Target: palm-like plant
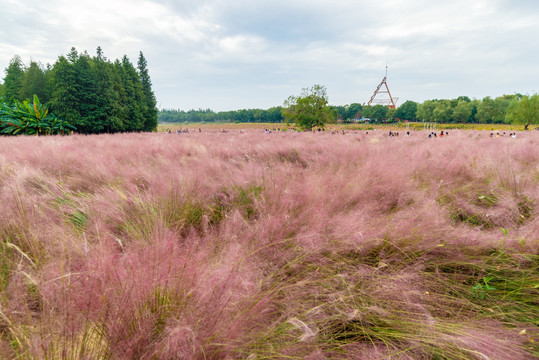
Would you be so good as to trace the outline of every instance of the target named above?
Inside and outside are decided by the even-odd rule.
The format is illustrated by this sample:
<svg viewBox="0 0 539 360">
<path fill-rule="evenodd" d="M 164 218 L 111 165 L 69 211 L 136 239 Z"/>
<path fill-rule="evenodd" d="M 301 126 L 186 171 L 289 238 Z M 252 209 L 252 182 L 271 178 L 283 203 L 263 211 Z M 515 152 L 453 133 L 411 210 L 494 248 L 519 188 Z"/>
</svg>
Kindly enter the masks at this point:
<svg viewBox="0 0 539 360">
<path fill-rule="evenodd" d="M 10 106 L 2 101 L 0 101 L 0 133 L 10 135 L 18 135 L 22 134 L 31 135 L 43 135 L 70 134 L 76 128 L 64 120 L 60 119 L 53 114 L 49 112 L 48 106 L 40 103 L 38 97 L 34 95 L 32 104 L 28 99 L 22 102 L 14 100 L 14 105 Z"/>
</svg>

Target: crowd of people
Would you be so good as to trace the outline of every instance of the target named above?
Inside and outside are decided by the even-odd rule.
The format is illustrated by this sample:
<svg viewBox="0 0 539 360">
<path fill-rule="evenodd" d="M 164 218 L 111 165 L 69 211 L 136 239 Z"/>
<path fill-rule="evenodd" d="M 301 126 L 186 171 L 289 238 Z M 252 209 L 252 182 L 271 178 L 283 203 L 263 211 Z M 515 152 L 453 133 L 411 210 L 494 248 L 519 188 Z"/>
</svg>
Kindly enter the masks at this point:
<svg viewBox="0 0 539 360">
<path fill-rule="evenodd" d="M 319 132 L 331 132 L 332 135 L 338 134 L 347 135 L 353 131 L 353 134 L 357 135 L 361 130 L 328 129 L 318 128 L 305 131 L 314 133 Z M 435 138 L 448 136 L 449 132 L 445 129 L 440 131 L 430 131 L 427 136 L 430 138 Z M 302 132 L 296 129 L 266 128 L 264 130 L 264 134 L 269 134 L 279 132 L 284 132 L 291 131 Z M 508 134 L 505 132 L 491 132 L 489 137 L 498 137 L 509 136 L 513 138 L 516 138 L 517 133 L 512 131 Z M 189 128 L 179 128 L 173 131 L 177 134 L 190 133 Z M 387 134 L 388 137 L 399 137 L 400 133 L 399 131 L 390 130 Z M 172 134 L 173 132 L 169 127 L 165 131 L 166 134 Z M 227 133 L 230 131 L 223 128 L 219 133 Z M 192 129 L 191 132 L 197 132 L 201 133 L 202 129 L 198 127 L 198 131 Z M 405 135 L 410 137 L 411 133 L 408 129 L 405 134 Z M 244 135 L 245 131 L 240 129 L 239 133 Z M 369 130 L 365 130 L 365 135 L 369 135 Z M 376 129 L 371 129 L 372 131 L 376 131 Z"/>
<path fill-rule="evenodd" d="M 494 136 L 498 137 L 502 136 L 506 136 L 506 132 L 501 133 L 499 132 L 496 133 L 496 136 L 492 131 L 490 134 L 490 137 L 494 137 Z M 509 133 L 509 136 L 513 138 L 516 138 L 516 132 L 513 132 Z"/>
<path fill-rule="evenodd" d="M 183 128 L 179 128 L 175 130 L 175 133 L 179 135 L 179 134 L 184 133 L 189 133 L 189 129 L 188 128 L 182 129 Z M 172 130 L 169 128 L 168 127 L 165 131 L 165 133 L 170 134 L 172 134 Z M 200 129 L 199 127 L 198 132 L 202 132 L 201 127 Z M 224 128 L 223 131 L 224 133 Z"/>
</svg>

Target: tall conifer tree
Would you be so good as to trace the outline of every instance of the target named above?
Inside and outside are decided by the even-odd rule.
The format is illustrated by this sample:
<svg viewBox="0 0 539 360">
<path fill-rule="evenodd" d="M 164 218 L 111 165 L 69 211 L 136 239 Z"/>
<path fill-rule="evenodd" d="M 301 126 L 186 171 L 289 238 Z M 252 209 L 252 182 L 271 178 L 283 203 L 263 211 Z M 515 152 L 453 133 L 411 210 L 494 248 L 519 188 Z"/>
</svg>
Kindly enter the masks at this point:
<svg viewBox="0 0 539 360">
<path fill-rule="evenodd" d="M 126 102 L 128 118 L 129 119 L 127 131 L 144 131 L 144 111 L 145 105 L 143 101 L 144 95 L 141 83 L 137 72 L 133 65 L 124 54 L 122 61 L 122 70 L 121 74 L 123 83 L 126 93 Z"/>
<path fill-rule="evenodd" d="M 6 75 L 4 81 L 4 93 L 5 99 L 9 104 L 15 100 L 24 100 L 20 98 L 20 91 L 21 87 L 24 77 L 24 65 L 20 57 L 17 54 L 10 62 L 8 66 L 5 71 Z"/>
<path fill-rule="evenodd" d="M 51 102 L 52 111 L 59 117 L 68 121 L 70 124 L 75 125 L 80 117 L 80 114 L 78 110 L 78 100 L 75 94 L 75 77 L 73 64 L 64 56 L 60 56 L 54 65 L 52 72 L 53 92 Z"/>
<path fill-rule="evenodd" d="M 144 112 L 144 131 L 153 131 L 157 129 L 157 124 L 158 110 L 156 106 L 157 104 L 155 96 L 152 90 L 152 85 L 147 66 L 147 62 L 141 50 L 139 56 L 138 65 L 138 69 L 144 97 L 143 101 L 145 106 L 143 110 Z"/>
<path fill-rule="evenodd" d="M 75 125 L 80 132 L 89 133 L 98 133 L 104 131 L 105 127 L 100 116 L 100 110 L 98 106 L 98 87 L 96 75 L 90 64 L 90 57 L 86 54 L 81 54 L 74 64 L 74 75 L 75 79 L 74 94 L 77 100 L 80 117 Z"/>
<path fill-rule="evenodd" d="M 47 92 L 47 86 L 45 74 L 42 68 L 37 62 L 31 61 L 29 65 L 24 74 L 19 92 L 19 97 L 22 99 L 33 99 L 33 95 L 37 95 L 41 103 L 47 103 L 49 100 L 49 95 Z"/>
<path fill-rule="evenodd" d="M 104 57 L 101 47 L 97 47 L 97 54 L 92 61 L 94 66 L 98 90 L 96 100 L 97 109 L 96 114 L 98 121 L 103 124 L 103 131 L 108 133 L 122 130 L 121 125 L 118 130 L 118 120 L 117 115 L 119 104 L 119 94 L 114 89 L 112 80 L 114 68 L 110 62 Z"/>
<path fill-rule="evenodd" d="M 0 96 L 7 95 L 7 101 L 30 99 L 35 93 L 43 103 L 49 102 L 52 110 L 58 116 L 76 127 L 79 133 L 93 133 L 131 131 L 154 131 L 157 125 L 157 112 L 155 96 L 151 88 L 151 82 L 148 72 L 146 60 L 141 52 L 139 58 L 138 71 L 126 56 L 112 63 L 104 57 L 102 49 L 98 46 L 96 57 L 90 57 L 86 51 L 79 53 L 73 46 L 67 55 L 59 57 L 53 66 L 47 65 L 46 69 L 32 61 L 26 70 L 19 56 L 14 57 L 6 71 L 5 83 L 0 85 Z"/>
<path fill-rule="evenodd" d="M 112 65 L 111 69 L 111 73 L 112 77 L 111 80 L 114 92 L 117 94 L 117 101 L 114 106 L 114 122 L 111 122 L 111 127 L 113 132 L 124 131 L 129 131 L 129 116 L 127 104 L 127 92 L 124 85 L 123 76 L 123 72 L 124 72 L 122 64 L 117 58 Z"/>
</svg>

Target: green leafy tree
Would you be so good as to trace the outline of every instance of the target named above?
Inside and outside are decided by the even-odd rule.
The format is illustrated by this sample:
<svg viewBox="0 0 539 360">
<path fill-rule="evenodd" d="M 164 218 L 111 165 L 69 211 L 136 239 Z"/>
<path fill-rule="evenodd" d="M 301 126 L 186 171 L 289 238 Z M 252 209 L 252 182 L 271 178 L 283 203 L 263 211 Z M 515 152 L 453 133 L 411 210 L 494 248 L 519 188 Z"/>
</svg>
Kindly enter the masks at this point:
<svg viewBox="0 0 539 360">
<path fill-rule="evenodd" d="M 505 122 L 506 118 L 507 110 L 512 100 L 516 99 L 518 95 L 504 95 L 498 97 L 494 99 L 494 106 L 495 112 L 494 123 L 501 123 Z"/>
<path fill-rule="evenodd" d="M 372 119 L 377 121 L 381 121 L 387 119 L 387 116 L 389 109 L 387 106 L 382 105 L 378 104 L 378 105 L 371 106 L 370 108 L 366 109 L 366 113 L 368 113 L 368 117 Z"/>
<path fill-rule="evenodd" d="M 15 100 L 22 100 L 20 97 L 20 91 L 24 78 L 24 65 L 20 57 L 17 54 L 10 62 L 8 66 L 5 70 L 6 75 L 4 79 L 4 93 L 5 101 L 11 103 Z"/>
<path fill-rule="evenodd" d="M 282 107 L 278 106 L 279 107 L 273 107 L 266 110 L 267 118 L 268 122 L 275 123 L 279 123 L 283 121 L 282 111 Z"/>
<path fill-rule="evenodd" d="M 435 108 L 433 112 L 433 119 L 435 122 L 442 123 L 448 123 L 450 122 L 453 111 L 451 101 L 447 100 L 441 100 L 443 101 L 438 101 Z"/>
<path fill-rule="evenodd" d="M 485 97 L 478 106 L 477 111 L 476 117 L 479 123 L 503 123 L 506 117 L 507 109 L 509 105 L 513 98 L 511 97 L 502 96 L 497 98 L 493 99 L 489 97 Z"/>
<path fill-rule="evenodd" d="M 3 98 L 4 96 L 4 84 L 0 83 L 0 98 Z"/>
<path fill-rule="evenodd" d="M 433 114 L 436 107 L 436 101 L 434 100 L 428 100 L 418 105 L 418 107 L 416 115 L 419 120 L 423 121 L 430 122 L 434 121 L 434 114 Z"/>
<path fill-rule="evenodd" d="M 451 120 L 456 123 L 465 123 L 471 121 L 474 105 L 472 102 L 464 100 L 459 100 L 453 111 L 451 116 Z"/>
<path fill-rule="evenodd" d="M 511 101 L 508 108 L 506 117 L 508 121 L 514 124 L 523 124 L 527 131 L 530 124 L 539 124 L 539 95 L 535 94 L 531 96 L 524 95 L 520 99 L 516 98 Z"/>
<path fill-rule="evenodd" d="M 397 118 L 397 109 L 395 108 L 388 108 L 386 115 L 387 120 L 391 121 L 395 121 Z"/>
<path fill-rule="evenodd" d="M 486 97 L 484 98 L 483 98 L 478 107 L 476 117 L 479 123 L 492 123 L 494 116 L 495 112 L 494 105 L 494 101 L 490 97 Z"/>
<path fill-rule="evenodd" d="M 417 115 L 418 103 L 413 101 L 408 100 L 398 107 L 397 111 L 396 116 L 398 119 L 407 120 L 412 121 L 410 120 L 415 120 L 417 119 Z"/>
<path fill-rule="evenodd" d="M 140 52 L 138 62 L 138 68 L 143 95 L 143 112 L 144 122 L 143 131 L 155 131 L 157 128 L 157 119 L 158 115 L 157 102 L 154 93 L 152 89 L 152 85 L 147 66 L 147 62 L 142 52 Z"/>
<path fill-rule="evenodd" d="M 320 85 L 315 85 L 310 88 L 303 88 L 300 96 L 290 96 L 284 103 L 284 107 L 282 111 L 283 116 L 288 124 L 292 121 L 298 126 L 306 130 L 311 130 L 315 127 L 323 128 L 326 123 L 335 121 L 335 113 L 328 104 L 328 98 L 326 88 Z"/>
<path fill-rule="evenodd" d="M 332 105 L 331 107 L 336 116 L 336 118 L 340 121 L 344 122 L 348 121 L 349 117 L 348 119 L 347 113 L 348 105 L 344 106 L 338 106 Z"/>
<path fill-rule="evenodd" d="M 362 112 L 363 117 L 366 118 L 371 119 L 371 117 L 373 113 L 373 106 L 369 105 L 367 105 L 363 107 Z"/>
<path fill-rule="evenodd" d="M 350 119 L 360 119 L 362 116 L 363 107 L 361 104 L 357 103 L 351 103 L 347 110 L 347 118 Z"/>
<path fill-rule="evenodd" d="M 478 109 L 480 105 L 481 101 L 476 99 L 475 99 L 471 102 L 472 104 L 472 112 L 469 121 L 471 123 L 476 123 L 478 122 L 477 115 Z"/>
</svg>

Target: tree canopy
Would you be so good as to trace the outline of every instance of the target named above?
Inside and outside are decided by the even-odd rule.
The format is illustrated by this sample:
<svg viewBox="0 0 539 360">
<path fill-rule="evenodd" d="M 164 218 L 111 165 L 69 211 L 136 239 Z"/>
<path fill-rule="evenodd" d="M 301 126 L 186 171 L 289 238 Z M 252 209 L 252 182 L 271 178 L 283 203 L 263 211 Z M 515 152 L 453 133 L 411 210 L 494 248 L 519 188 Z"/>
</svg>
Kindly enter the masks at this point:
<svg viewBox="0 0 539 360">
<path fill-rule="evenodd" d="M 159 112 L 158 120 L 161 122 L 168 122 L 172 123 L 177 122 L 187 123 L 198 122 L 225 122 L 248 123 L 256 122 L 275 123 L 279 123 L 283 121 L 282 112 L 282 107 L 273 107 L 268 109 L 244 109 L 232 111 L 225 111 L 215 112 L 210 109 L 201 109 L 195 110 L 193 109 L 186 111 L 178 109 L 164 109 Z"/>
<path fill-rule="evenodd" d="M 154 131 L 157 127 L 158 111 L 145 56 L 140 51 L 137 69 L 126 56 L 113 62 L 104 57 L 102 49 L 98 47 L 95 56 L 91 56 L 85 51 L 80 53 L 74 48 L 66 55 L 59 56 L 54 65 L 45 68 L 32 60 L 26 68 L 18 55 L 14 57 L 5 71 L 6 75 L 2 86 L 6 104 L 11 104 L 17 101 L 21 103 L 35 95 L 55 113 L 59 118 L 63 119 L 76 128 L 78 132 L 88 134 L 133 131 Z"/>
<path fill-rule="evenodd" d="M 396 117 L 403 120 L 409 120 L 409 121 L 417 119 L 417 113 L 418 103 L 409 100 L 405 102 L 397 108 L 397 110 Z"/>
<path fill-rule="evenodd" d="M 520 99 L 516 98 L 511 101 L 508 107 L 507 114 L 507 120 L 512 123 L 519 124 L 523 124 L 526 131 L 530 124 L 539 124 L 539 94 L 535 94 L 531 96 L 526 95 L 521 97 Z"/>
<path fill-rule="evenodd" d="M 310 130 L 316 127 L 323 128 L 326 123 L 334 121 L 336 115 L 332 108 L 328 105 L 328 98 L 326 88 L 320 85 L 314 85 L 310 88 L 303 88 L 300 96 L 291 96 L 284 102 L 283 115 L 288 125 L 292 120 L 298 126 L 306 130 Z"/>
</svg>

